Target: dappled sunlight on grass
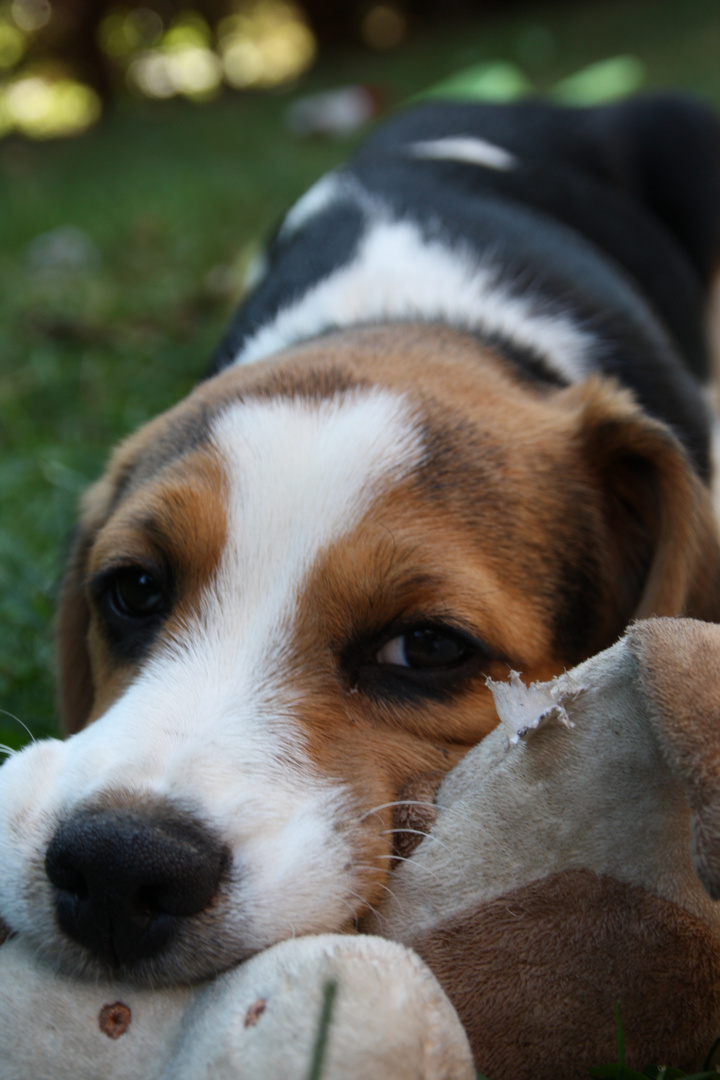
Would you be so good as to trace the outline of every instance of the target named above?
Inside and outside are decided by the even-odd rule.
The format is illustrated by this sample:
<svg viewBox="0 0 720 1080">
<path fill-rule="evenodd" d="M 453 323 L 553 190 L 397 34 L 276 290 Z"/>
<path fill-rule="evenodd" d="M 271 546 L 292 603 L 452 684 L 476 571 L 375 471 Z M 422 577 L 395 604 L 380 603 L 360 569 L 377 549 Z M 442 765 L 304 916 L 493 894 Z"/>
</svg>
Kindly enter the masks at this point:
<svg viewBox="0 0 720 1080">
<path fill-rule="evenodd" d="M 276 0 L 260 0 L 254 6 L 243 12 L 228 16 L 219 23 L 218 38 L 226 80 L 234 87 L 277 85 L 297 78 L 306 71 L 315 59 L 316 47 L 314 36 L 301 17 L 298 9 L 290 4 Z"/>
<path fill-rule="evenodd" d="M 33 138 L 47 138 L 79 134 L 93 124 L 99 117 L 102 110 L 99 97 L 91 88 L 69 78 L 52 79 L 39 74 L 16 78 L 0 91 L 0 135 L 15 130 Z"/>
<path fill-rule="evenodd" d="M 158 15 L 146 9 L 119 9 L 109 14 L 101 25 L 101 43 L 108 55 L 118 63 L 127 65 L 127 83 L 148 97 L 165 99 L 179 94 L 200 101 L 215 95 L 223 82 L 235 88 L 276 86 L 298 78 L 315 61 L 316 41 L 299 8 L 285 0 L 254 0 L 240 5 L 237 11 L 224 17 L 215 28 L 211 28 L 202 16 L 192 11 L 182 12 L 164 30 Z"/>
<path fill-rule="evenodd" d="M 272 87 L 294 81 L 313 64 L 317 51 L 316 42 L 299 6 L 288 0 L 241 0 L 236 9 L 213 26 L 191 7 L 175 15 L 166 25 L 158 11 L 148 7 L 118 7 L 108 13 L 99 25 L 98 44 L 107 61 L 130 89 L 149 99 L 164 100 L 179 96 L 201 103 L 214 98 L 225 85 L 233 88 Z M 9 6 L 0 6 L 0 137 L 16 131 L 28 137 L 44 139 L 79 134 L 97 121 L 103 108 L 99 94 L 91 87 L 83 83 L 66 63 L 40 51 L 39 59 L 31 50 L 37 34 L 41 33 L 53 14 L 49 0 L 16 0 Z"/>
<path fill-rule="evenodd" d="M 11 5 L 0 7 L 0 137 L 16 131 L 28 137 L 41 139 L 79 134 L 93 124 L 103 112 L 100 99 L 94 90 L 78 81 L 65 66 L 50 62 L 37 62 L 22 66 L 34 34 L 45 26 L 50 18 L 52 10 L 48 0 L 15 0 Z"/>
</svg>

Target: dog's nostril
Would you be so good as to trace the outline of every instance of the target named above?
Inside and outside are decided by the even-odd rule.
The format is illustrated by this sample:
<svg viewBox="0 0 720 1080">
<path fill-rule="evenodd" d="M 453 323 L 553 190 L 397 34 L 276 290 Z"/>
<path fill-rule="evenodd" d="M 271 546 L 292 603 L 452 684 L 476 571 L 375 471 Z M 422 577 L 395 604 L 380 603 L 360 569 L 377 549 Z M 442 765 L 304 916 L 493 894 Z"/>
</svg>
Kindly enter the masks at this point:
<svg viewBox="0 0 720 1080">
<path fill-rule="evenodd" d="M 199 822 L 166 806 L 145 812 L 133 809 L 81 811 L 60 825 L 48 848 L 45 861 L 46 873 L 55 890 L 55 911 L 62 930 L 109 963 L 124 965 L 156 955 L 168 947 L 178 932 L 181 920 L 197 915 L 214 900 L 228 856 L 214 835 Z"/>
</svg>

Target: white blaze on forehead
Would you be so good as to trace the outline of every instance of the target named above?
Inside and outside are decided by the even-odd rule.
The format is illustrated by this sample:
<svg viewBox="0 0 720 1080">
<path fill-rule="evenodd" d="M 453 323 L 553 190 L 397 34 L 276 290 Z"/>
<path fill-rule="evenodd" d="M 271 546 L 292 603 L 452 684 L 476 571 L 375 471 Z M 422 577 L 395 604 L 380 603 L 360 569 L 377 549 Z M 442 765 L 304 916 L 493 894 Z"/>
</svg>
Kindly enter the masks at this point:
<svg viewBox="0 0 720 1080">
<path fill-rule="evenodd" d="M 148 665 L 142 678 L 144 712 L 167 709 L 167 686 L 172 686 L 176 703 L 171 724 L 174 739 L 183 727 L 190 741 L 211 739 L 220 748 L 219 759 L 229 770 L 220 783 L 235 800 L 263 803 L 272 788 L 280 816 L 284 814 L 282 790 L 294 801 L 299 790 L 306 794 L 314 766 L 306 757 L 297 711 L 302 708 L 303 679 L 288 664 L 298 609 L 310 571 L 325 548 L 352 529 L 383 490 L 399 481 L 423 456 L 422 434 L 406 400 L 385 390 L 352 390 L 326 399 L 264 399 L 233 403 L 214 421 L 209 438 L 222 463 L 227 482 L 226 539 L 219 565 L 186 629 Z M 244 831 L 243 815 L 232 814 L 232 830 Z M 181 777 L 174 782 L 203 784 L 202 777 Z M 239 797 L 236 778 L 239 765 L 243 775 L 243 795 Z M 258 834 L 258 815 L 252 815 L 251 833 Z M 222 765 L 213 765 L 214 784 Z M 266 807 L 262 813 L 269 822 L 273 812 Z"/>
<path fill-rule="evenodd" d="M 320 401 L 304 398 L 257 401 L 236 404 L 223 413 L 213 426 L 211 438 L 225 466 L 229 484 L 228 539 L 218 575 L 218 589 L 222 596 L 241 599 L 243 607 L 259 600 L 265 613 L 292 606 L 307 571 L 323 548 L 354 526 L 383 488 L 397 481 L 422 459 L 422 437 L 404 398 L 384 390 L 353 390 Z"/>
<path fill-rule="evenodd" d="M 219 564 L 194 611 L 172 641 L 161 647 L 130 690 L 142 695 L 144 715 L 169 711 L 168 735 L 175 739 L 185 731 L 192 739 L 198 730 L 217 731 L 219 740 L 241 737 L 243 764 L 275 756 L 273 744 L 268 745 L 268 726 L 277 740 L 300 751 L 300 727 L 288 719 L 297 704 L 297 690 L 284 663 L 290 648 L 298 603 L 311 568 L 325 548 L 351 530 L 383 491 L 397 482 L 423 458 L 422 432 L 408 402 L 400 395 L 376 388 L 350 390 L 324 399 L 297 398 L 252 399 L 231 404 L 215 419 L 208 437 L 221 462 L 227 485 L 226 540 Z M 167 687 L 171 685 L 176 705 L 168 710 Z"/>
<path fill-rule="evenodd" d="M 157 656 L 161 682 L 147 672 L 152 684 L 144 709 L 156 698 L 161 709 L 169 685 L 187 722 L 187 740 L 195 752 L 178 756 L 171 743 L 165 773 L 173 775 L 170 793 L 179 788 L 195 792 L 220 826 L 221 833 L 236 854 L 240 869 L 238 891 L 244 938 L 260 948 L 291 930 L 306 931 L 338 926 L 348 914 L 347 897 L 358 889 L 349 832 L 335 828 L 339 822 L 351 823 L 358 814 L 350 791 L 339 781 L 321 774 L 307 750 L 300 721 L 308 678 L 290 666 L 295 621 L 309 572 L 324 549 L 354 527 L 386 486 L 396 484 L 423 457 L 422 433 L 403 397 L 376 389 L 349 391 L 320 401 L 306 398 L 251 400 L 230 405 L 214 423 L 209 437 L 224 467 L 228 491 L 226 544 L 213 582 L 207 587 L 197 625 L 189 626 L 177 648 Z"/>
</svg>

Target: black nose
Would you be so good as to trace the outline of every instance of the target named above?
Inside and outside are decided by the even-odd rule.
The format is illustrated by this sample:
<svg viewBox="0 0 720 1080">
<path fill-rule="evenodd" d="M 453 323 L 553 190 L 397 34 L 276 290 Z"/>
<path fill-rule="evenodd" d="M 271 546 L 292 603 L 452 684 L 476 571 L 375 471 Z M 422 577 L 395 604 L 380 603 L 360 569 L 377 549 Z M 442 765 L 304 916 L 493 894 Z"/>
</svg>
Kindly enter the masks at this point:
<svg viewBox="0 0 720 1080">
<path fill-rule="evenodd" d="M 183 923 L 209 906 L 215 897 L 228 856 L 218 839 L 200 822 L 166 806 L 148 809 L 92 809 L 76 813 L 59 827 L 46 851 L 45 870 L 55 889 L 55 905 L 58 922 L 63 931 L 111 965 L 128 965 L 155 956 L 169 948 Z"/>
</svg>

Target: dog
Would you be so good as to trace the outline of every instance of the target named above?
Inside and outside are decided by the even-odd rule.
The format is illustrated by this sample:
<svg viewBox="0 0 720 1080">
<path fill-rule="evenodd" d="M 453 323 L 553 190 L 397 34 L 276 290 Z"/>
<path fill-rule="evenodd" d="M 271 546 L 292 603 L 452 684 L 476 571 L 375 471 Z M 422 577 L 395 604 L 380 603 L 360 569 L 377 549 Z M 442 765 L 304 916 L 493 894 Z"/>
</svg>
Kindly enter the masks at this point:
<svg viewBox="0 0 720 1080">
<path fill-rule="evenodd" d="M 160 985 L 203 979 L 286 937 L 322 931 L 356 931 L 392 888 L 391 870 L 421 837 L 439 780 L 498 722 L 486 678 L 549 678 L 613 643 L 632 619 L 653 614 L 720 620 L 720 553 L 711 502 L 712 454 L 705 327 L 709 291 L 720 255 L 720 126 L 708 108 L 681 97 L 659 94 L 599 108 L 569 110 L 532 100 L 510 106 L 437 102 L 418 105 L 381 125 L 350 161 L 319 181 L 283 218 L 205 378 L 188 398 L 125 441 L 85 497 L 61 595 L 57 632 L 62 716 L 68 741 L 40 741 L 7 761 L 0 774 L 0 918 L 69 969 Z"/>
</svg>

